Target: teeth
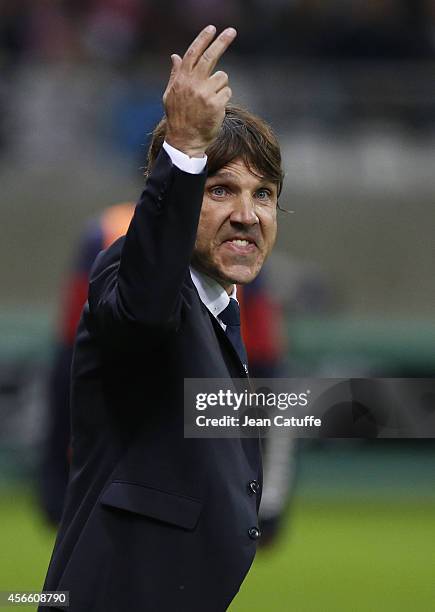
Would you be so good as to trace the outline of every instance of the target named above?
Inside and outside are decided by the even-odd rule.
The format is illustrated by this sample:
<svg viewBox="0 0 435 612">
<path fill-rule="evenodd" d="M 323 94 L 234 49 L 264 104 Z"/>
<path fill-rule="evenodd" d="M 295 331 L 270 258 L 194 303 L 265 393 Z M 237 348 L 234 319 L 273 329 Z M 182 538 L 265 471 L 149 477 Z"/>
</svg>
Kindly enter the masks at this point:
<svg viewBox="0 0 435 612">
<path fill-rule="evenodd" d="M 249 241 L 245 240 L 236 239 L 231 241 L 238 246 L 247 246 L 249 245 Z"/>
</svg>

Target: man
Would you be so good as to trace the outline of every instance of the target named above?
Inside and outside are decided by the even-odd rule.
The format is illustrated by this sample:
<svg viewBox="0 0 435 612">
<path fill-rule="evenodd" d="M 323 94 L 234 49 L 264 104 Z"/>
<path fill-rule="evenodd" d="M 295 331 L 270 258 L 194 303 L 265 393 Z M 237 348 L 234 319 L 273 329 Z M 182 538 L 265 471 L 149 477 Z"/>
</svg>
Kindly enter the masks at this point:
<svg viewBox="0 0 435 612">
<path fill-rule="evenodd" d="M 231 96 L 227 74 L 213 69 L 237 34 L 231 27 L 215 38 L 215 28 L 209 25 L 193 42 L 184 56 L 172 55 L 172 70 L 164 96 L 166 118 L 156 127 L 149 153 L 146 186 L 126 235 L 97 257 L 91 276 L 88 300 L 78 329 L 72 369 L 72 464 L 66 504 L 44 589 L 70 592 L 70 612 L 118 612 L 221 612 L 227 609 L 252 563 L 259 534 L 257 519 L 261 488 L 261 463 L 258 439 L 183 439 L 183 379 L 246 377 L 246 359 L 234 319 L 236 308 L 235 284 L 253 281 L 275 242 L 277 200 L 282 182 L 280 151 L 275 136 L 264 122 L 242 109 L 226 107 Z"/>
<path fill-rule="evenodd" d="M 70 465 L 70 373 L 75 337 L 83 307 L 87 300 L 90 273 L 96 258 L 101 251 L 126 234 L 135 210 L 135 202 L 121 202 L 107 207 L 86 221 L 74 250 L 71 264 L 65 272 L 59 308 L 58 324 L 55 330 L 52 365 L 47 387 L 48 404 L 46 434 L 41 450 L 41 462 L 39 474 L 39 500 L 44 517 L 53 527 L 59 525 L 63 510 Z M 249 362 L 249 374 L 254 378 L 275 378 L 285 375 L 284 363 L 286 347 L 284 340 L 283 315 L 280 303 L 270 289 L 267 271 L 264 266 L 254 281 L 245 286 L 237 285 L 237 298 L 240 308 L 240 327 Z M 268 475 L 263 486 L 259 518 L 261 537 L 258 542 L 260 546 L 269 546 L 276 541 L 289 497 L 291 480 L 290 473 L 292 439 L 272 436 L 262 440 L 263 469 Z"/>
</svg>

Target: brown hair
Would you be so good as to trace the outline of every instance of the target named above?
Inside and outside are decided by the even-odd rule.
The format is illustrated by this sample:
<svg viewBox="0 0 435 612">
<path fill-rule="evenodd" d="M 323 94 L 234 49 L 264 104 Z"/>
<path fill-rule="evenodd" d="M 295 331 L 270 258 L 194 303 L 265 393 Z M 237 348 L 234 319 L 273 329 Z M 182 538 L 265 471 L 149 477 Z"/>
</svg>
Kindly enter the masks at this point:
<svg viewBox="0 0 435 612">
<path fill-rule="evenodd" d="M 250 170 L 277 184 L 278 196 L 282 188 L 284 175 L 281 163 L 281 154 L 278 140 L 271 127 L 262 119 L 244 108 L 234 105 L 227 105 L 224 120 L 216 138 L 206 151 L 208 158 L 208 175 L 211 176 L 221 168 L 237 158 L 241 158 Z M 166 119 L 164 116 L 154 130 L 149 148 L 145 173 L 147 175 L 153 166 L 163 144 L 166 130 Z"/>
</svg>

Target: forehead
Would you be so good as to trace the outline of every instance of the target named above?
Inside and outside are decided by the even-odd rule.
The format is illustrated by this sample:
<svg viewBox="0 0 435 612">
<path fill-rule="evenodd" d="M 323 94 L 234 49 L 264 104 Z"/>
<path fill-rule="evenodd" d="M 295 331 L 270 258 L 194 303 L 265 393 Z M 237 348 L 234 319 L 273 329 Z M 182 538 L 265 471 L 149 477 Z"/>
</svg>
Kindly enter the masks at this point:
<svg viewBox="0 0 435 612">
<path fill-rule="evenodd" d="M 253 167 L 248 167 L 243 159 L 238 158 L 238 159 L 232 161 L 222 167 L 207 178 L 211 180 L 219 179 L 235 181 L 239 183 L 252 184 L 254 185 L 268 183 L 275 184 L 272 180 L 265 177 Z"/>
</svg>

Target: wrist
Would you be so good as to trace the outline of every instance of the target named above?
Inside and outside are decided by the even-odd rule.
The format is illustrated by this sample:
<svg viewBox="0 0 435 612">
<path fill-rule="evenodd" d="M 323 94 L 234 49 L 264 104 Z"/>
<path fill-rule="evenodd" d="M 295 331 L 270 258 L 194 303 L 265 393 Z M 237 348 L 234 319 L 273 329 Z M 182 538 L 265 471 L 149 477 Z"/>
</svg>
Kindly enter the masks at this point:
<svg viewBox="0 0 435 612">
<path fill-rule="evenodd" d="M 199 158 L 189 156 L 178 149 L 177 149 L 172 146 L 165 140 L 163 143 L 163 148 L 169 156 L 173 164 L 182 171 L 192 174 L 198 174 L 202 173 L 207 162 L 207 155 Z"/>
<path fill-rule="evenodd" d="M 165 140 L 169 145 L 188 156 L 192 158 L 203 158 L 205 155 L 205 151 L 206 147 L 202 144 L 198 144 L 181 138 L 177 138 L 169 134 L 166 133 Z"/>
</svg>

